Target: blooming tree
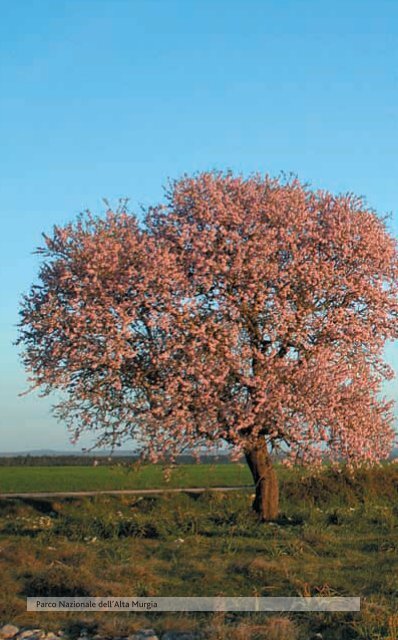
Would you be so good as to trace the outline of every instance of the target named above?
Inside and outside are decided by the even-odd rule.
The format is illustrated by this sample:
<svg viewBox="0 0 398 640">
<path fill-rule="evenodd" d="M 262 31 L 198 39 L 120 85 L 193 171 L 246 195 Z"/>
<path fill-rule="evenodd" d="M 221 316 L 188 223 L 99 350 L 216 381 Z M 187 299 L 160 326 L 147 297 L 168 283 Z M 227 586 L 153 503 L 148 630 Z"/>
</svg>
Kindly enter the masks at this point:
<svg viewBox="0 0 398 640">
<path fill-rule="evenodd" d="M 213 171 L 171 182 L 164 204 L 147 209 L 143 225 L 123 208 L 100 219 L 87 214 L 45 238 L 39 284 L 34 285 L 22 304 L 19 342 L 24 346 L 23 358 L 34 386 L 40 386 L 44 394 L 61 389 L 64 397 L 55 407 L 56 414 L 68 424 L 76 440 L 84 430 L 96 431 L 98 444 L 114 446 L 134 437 L 146 457 L 154 462 L 166 455 L 173 456 L 185 448 L 197 451 L 226 443 L 235 456 L 245 455 L 257 489 L 253 507 L 263 520 L 278 516 L 278 488 L 271 452 L 282 449 L 292 461 L 311 463 L 327 455 L 353 463 L 372 462 L 388 456 L 394 441 L 392 403 L 380 396 L 381 383 L 394 375 L 382 358 L 385 341 L 397 337 L 398 251 L 382 220 L 354 194 L 338 196 L 308 188 L 297 181 L 255 176 L 247 179 Z"/>
</svg>

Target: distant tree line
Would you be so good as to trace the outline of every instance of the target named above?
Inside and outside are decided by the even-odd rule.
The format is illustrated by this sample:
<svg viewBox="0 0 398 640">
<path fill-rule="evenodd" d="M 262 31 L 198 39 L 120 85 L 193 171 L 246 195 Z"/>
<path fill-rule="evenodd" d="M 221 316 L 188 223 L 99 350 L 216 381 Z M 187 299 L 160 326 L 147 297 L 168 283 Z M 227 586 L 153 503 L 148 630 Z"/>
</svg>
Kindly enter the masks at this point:
<svg viewBox="0 0 398 640">
<path fill-rule="evenodd" d="M 57 456 L 51 455 L 28 455 L 8 456 L 4 456 L 0 457 L 0 466 L 27 466 L 31 467 L 52 466 L 111 466 L 123 464 L 127 465 L 132 464 L 138 461 L 138 456 L 107 456 L 61 455 Z M 222 464 L 231 462 L 230 457 L 224 455 L 219 456 L 202 456 L 199 461 L 203 464 L 208 464 L 215 463 Z M 182 455 L 177 458 L 176 462 L 180 464 L 191 464 L 195 462 L 195 457 L 188 455 Z"/>
</svg>

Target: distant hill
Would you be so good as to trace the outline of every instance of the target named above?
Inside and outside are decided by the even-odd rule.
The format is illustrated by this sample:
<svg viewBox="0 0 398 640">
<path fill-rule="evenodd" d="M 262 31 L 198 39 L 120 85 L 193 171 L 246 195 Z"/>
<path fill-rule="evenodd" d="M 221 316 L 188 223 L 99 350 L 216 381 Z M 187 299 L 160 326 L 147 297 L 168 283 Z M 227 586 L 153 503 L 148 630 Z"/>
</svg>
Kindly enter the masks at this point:
<svg viewBox="0 0 398 640">
<path fill-rule="evenodd" d="M 109 450 L 100 450 L 88 452 L 86 451 L 61 451 L 49 449 L 37 449 L 32 450 L 9 452 L 0 452 L 0 457 L 34 456 L 56 456 L 54 457 L 63 456 L 86 456 L 95 457 L 116 455 L 127 456 L 133 456 L 137 454 L 133 450 L 119 451 L 116 453 Z"/>
</svg>

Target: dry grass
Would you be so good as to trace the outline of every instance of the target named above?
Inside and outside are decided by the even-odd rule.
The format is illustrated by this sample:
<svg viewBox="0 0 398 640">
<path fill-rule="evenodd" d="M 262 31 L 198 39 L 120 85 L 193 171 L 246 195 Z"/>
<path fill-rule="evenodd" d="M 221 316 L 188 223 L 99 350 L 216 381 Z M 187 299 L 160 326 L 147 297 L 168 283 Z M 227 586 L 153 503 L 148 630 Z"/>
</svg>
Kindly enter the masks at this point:
<svg viewBox="0 0 398 640">
<path fill-rule="evenodd" d="M 207 630 L 206 640 L 305 640 L 318 631 L 325 640 L 398 640 L 397 575 L 398 571 L 398 482 L 392 483 L 392 473 L 388 468 L 386 486 L 378 499 L 372 491 L 358 491 L 358 500 L 349 506 L 340 501 L 336 490 L 329 496 L 330 504 L 318 490 L 318 504 L 285 500 L 280 524 L 259 524 L 249 513 L 246 494 L 205 495 L 193 497 L 183 495 L 149 499 L 105 498 L 40 503 L 17 501 L 3 502 L 0 506 L 0 623 L 12 621 L 23 626 L 46 627 L 50 632 L 63 628 L 70 636 L 78 637 L 81 629 L 86 628 L 109 637 L 125 635 L 140 627 L 153 627 L 160 631 L 196 628 Z M 108 595 L 119 596 L 192 595 L 275 595 L 359 595 L 363 597 L 362 614 L 298 614 L 294 617 L 259 614 L 212 614 L 100 613 L 26 613 L 26 595 Z M 342 494 L 357 486 L 353 480 L 350 485 L 343 479 Z M 304 491 L 295 479 L 297 495 Z M 378 470 L 376 487 L 382 482 Z"/>
</svg>

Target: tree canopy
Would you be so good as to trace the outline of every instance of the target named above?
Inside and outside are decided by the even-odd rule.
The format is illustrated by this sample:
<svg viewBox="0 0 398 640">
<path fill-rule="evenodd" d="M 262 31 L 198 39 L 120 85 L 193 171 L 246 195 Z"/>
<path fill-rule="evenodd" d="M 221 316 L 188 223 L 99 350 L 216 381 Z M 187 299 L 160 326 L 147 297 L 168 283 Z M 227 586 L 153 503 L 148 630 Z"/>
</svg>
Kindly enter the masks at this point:
<svg viewBox="0 0 398 640">
<path fill-rule="evenodd" d="M 148 208 L 142 221 L 124 207 L 101 218 L 86 214 L 62 228 L 56 226 L 39 251 L 43 259 L 39 279 L 22 301 L 19 343 L 23 344 L 23 359 L 33 384 L 46 394 L 59 389 L 65 394 L 54 410 L 78 438 L 83 431 L 93 431 L 100 445 L 117 445 L 134 437 L 150 460 L 188 448 L 193 450 L 226 442 L 237 456 L 262 442 L 271 451 L 283 447 L 293 459 L 309 462 L 324 454 L 354 462 L 374 461 L 387 456 L 394 442 L 392 403 L 380 396 L 382 382 L 394 374 L 382 358 L 386 340 L 397 338 L 397 246 L 385 223 L 360 197 L 314 190 L 298 181 L 210 172 L 183 178 L 169 184 L 163 204 Z"/>
</svg>

